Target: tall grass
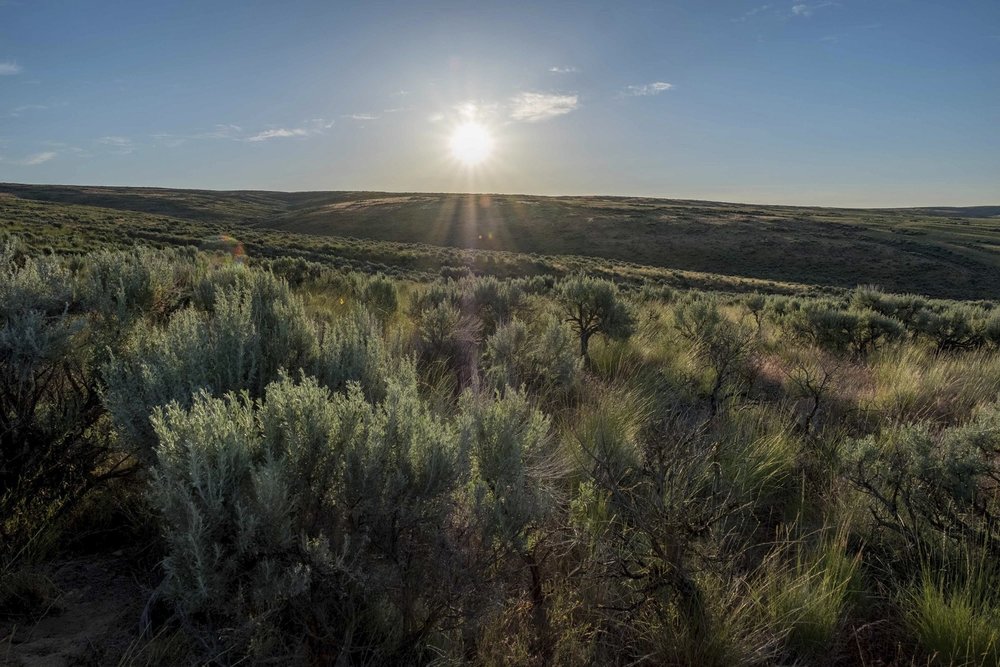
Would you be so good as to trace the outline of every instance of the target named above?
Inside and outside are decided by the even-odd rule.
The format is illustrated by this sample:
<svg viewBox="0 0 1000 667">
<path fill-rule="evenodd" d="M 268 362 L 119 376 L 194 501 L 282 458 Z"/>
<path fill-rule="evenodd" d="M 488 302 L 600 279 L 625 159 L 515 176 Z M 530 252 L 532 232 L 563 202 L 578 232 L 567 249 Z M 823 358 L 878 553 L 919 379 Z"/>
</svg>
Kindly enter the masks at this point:
<svg viewBox="0 0 1000 667">
<path fill-rule="evenodd" d="M 919 581 L 900 595 L 900 602 L 907 628 L 928 658 L 930 664 L 959 667 L 978 665 L 1000 665 L 1000 572 L 990 556 L 970 550 L 944 563 L 926 564 L 920 574 Z"/>
<path fill-rule="evenodd" d="M 846 531 L 842 530 L 831 537 L 823 537 L 814 545 L 808 544 L 808 538 L 779 547 L 762 566 L 763 576 L 759 589 L 762 607 L 775 626 L 784 630 L 786 650 L 790 656 L 797 659 L 814 660 L 831 648 L 842 629 L 852 601 L 859 587 L 860 554 L 848 554 L 846 548 Z"/>
<path fill-rule="evenodd" d="M 957 423 L 969 417 L 977 406 L 986 401 L 995 400 L 1000 393 L 1000 355 L 987 350 L 935 354 L 932 350 L 911 344 L 892 348 L 874 358 L 872 364 L 876 385 L 874 394 L 865 406 L 883 418 L 892 421 L 912 422 L 926 420 L 942 423 Z"/>
</svg>

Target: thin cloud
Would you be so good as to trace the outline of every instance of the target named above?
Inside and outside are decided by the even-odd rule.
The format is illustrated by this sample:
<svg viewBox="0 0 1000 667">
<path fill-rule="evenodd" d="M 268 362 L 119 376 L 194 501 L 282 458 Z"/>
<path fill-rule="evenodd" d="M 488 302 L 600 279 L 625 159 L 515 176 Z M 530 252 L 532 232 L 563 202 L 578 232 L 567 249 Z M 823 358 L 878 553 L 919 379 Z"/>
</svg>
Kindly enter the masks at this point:
<svg viewBox="0 0 1000 667">
<path fill-rule="evenodd" d="M 189 141 L 210 140 L 220 140 L 257 143 L 274 139 L 302 137 L 318 135 L 333 127 L 335 123 L 334 119 L 322 118 L 313 118 L 301 122 L 295 127 L 284 127 L 270 128 L 253 132 L 235 124 L 216 124 L 212 130 L 193 134 L 158 133 L 150 136 L 160 144 L 169 147 L 178 147 Z"/>
<path fill-rule="evenodd" d="M 263 131 L 247 138 L 246 141 L 251 142 L 259 142 L 279 138 L 300 137 L 308 135 L 308 131 L 302 128 L 294 128 L 290 129 L 282 128 L 277 128 Z"/>
<path fill-rule="evenodd" d="M 20 117 L 23 113 L 31 111 L 41 111 L 50 108 L 46 105 L 34 104 L 26 104 L 14 108 L 10 111 L 9 116 L 14 117 Z"/>
<path fill-rule="evenodd" d="M 34 166 L 39 165 L 54 159 L 58 154 L 54 151 L 46 151 L 31 155 L 22 160 L 21 164 L 28 166 Z"/>
<path fill-rule="evenodd" d="M 578 68 L 571 66 L 554 66 L 549 68 L 548 72 L 559 74 L 572 73 L 576 73 L 579 71 Z"/>
<path fill-rule="evenodd" d="M 20 73 L 24 70 L 20 65 L 13 61 L 0 61 L 0 76 L 15 75 Z"/>
<path fill-rule="evenodd" d="M 536 122 L 545 120 L 570 113 L 579 107 L 578 95 L 568 95 L 525 92 L 514 96 L 511 101 L 511 119 L 528 122 Z"/>
<path fill-rule="evenodd" d="M 308 122 L 312 132 L 321 132 L 334 126 L 335 122 L 333 119 L 317 118 L 312 118 Z"/>
<path fill-rule="evenodd" d="M 127 137 L 119 136 L 106 136 L 97 140 L 97 143 L 110 148 L 115 154 L 126 155 L 134 152 L 135 146 L 133 141 Z"/>
<path fill-rule="evenodd" d="M 658 81 L 647 84 L 637 85 L 630 85 L 626 87 L 624 95 L 628 96 L 651 96 L 660 94 L 673 88 L 673 84 Z"/>
<path fill-rule="evenodd" d="M 348 114 L 343 117 L 348 118 L 357 121 L 370 121 L 375 120 L 379 118 L 379 116 L 371 113 L 357 113 L 353 114 Z"/>
<path fill-rule="evenodd" d="M 735 22 L 744 22 L 760 14 L 767 12 L 772 8 L 773 4 L 765 4 L 753 8 L 744 13 L 743 15 L 732 20 Z"/>
<path fill-rule="evenodd" d="M 802 3 L 793 4 L 791 8 L 791 15 L 795 17 L 809 17 L 817 10 L 839 4 L 833 1 L 825 1 L 812 4 Z"/>
</svg>

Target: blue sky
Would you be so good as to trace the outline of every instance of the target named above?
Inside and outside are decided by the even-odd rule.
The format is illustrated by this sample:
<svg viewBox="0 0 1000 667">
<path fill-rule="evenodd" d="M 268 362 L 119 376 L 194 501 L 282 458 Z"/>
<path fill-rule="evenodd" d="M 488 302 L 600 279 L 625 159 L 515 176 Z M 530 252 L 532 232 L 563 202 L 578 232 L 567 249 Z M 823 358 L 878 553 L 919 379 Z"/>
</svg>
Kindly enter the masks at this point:
<svg viewBox="0 0 1000 667">
<path fill-rule="evenodd" d="M 771 203 L 862 205 L 1000 204 L 1000 0 L 929 0 L 566 2 L 358 2 L 203 0 L 197 2 L 0 0 L 0 181 L 242 189 L 445 191 L 643 195 Z M 470 117 L 489 129 L 496 145 L 490 158 L 472 170 L 456 162 L 447 148 L 451 132 Z"/>
</svg>

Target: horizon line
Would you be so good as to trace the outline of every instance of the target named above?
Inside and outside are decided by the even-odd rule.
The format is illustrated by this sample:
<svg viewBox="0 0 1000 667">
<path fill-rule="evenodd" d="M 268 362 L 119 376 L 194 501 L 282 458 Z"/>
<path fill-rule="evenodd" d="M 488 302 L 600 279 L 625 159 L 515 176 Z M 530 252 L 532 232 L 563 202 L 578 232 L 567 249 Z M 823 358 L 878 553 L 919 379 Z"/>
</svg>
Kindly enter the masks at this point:
<svg viewBox="0 0 1000 667">
<path fill-rule="evenodd" d="M 710 204 L 796 208 L 811 208 L 845 210 L 884 210 L 961 209 L 1000 208 L 1000 203 L 978 204 L 946 204 L 914 205 L 910 204 L 881 206 L 771 203 L 760 201 L 739 201 L 707 199 L 675 196 L 640 194 L 548 194 L 516 192 L 458 191 L 382 190 L 378 189 L 317 189 L 285 190 L 269 188 L 225 188 L 179 187 L 156 185 L 131 185 L 76 183 L 41 183 L 0 181 L 0 186 L 59 187 L 120 189 L 143 189 L 227 193 L 238 193 L 267 192 L 289 194 L 320 193 L 348 193 L 410 195 L 477 196 L 531 197 L 553 199 L 564 199 L 578 197 L 612 199 L 640 199 Z"/>
</svg>

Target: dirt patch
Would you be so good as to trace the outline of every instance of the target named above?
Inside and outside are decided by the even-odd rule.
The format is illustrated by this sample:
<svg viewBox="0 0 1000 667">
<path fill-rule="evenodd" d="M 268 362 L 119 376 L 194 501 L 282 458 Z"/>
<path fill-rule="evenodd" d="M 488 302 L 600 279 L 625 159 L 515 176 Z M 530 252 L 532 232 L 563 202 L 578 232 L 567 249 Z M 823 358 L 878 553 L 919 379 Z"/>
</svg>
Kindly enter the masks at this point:
<svg viewBox="0 0 1000 667">
<path fill-rule="evenodd" d="M 38 615 L 15 622 L 0 621 L 0 665 L 32 667 L 59 667 L 64 665 L 107 664 L 109 656 L 121 655 L 138 635 L 139 618 L 148 593 L 131 574 L 127 559 L 120 557 L 101 557 L 90 559 L 78 559 L 54 563 L 46 567 L 46 573 L 59 591 L 52 603 Z"/>
</svg>

